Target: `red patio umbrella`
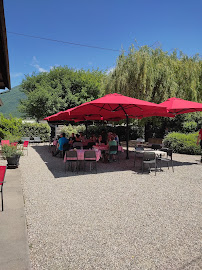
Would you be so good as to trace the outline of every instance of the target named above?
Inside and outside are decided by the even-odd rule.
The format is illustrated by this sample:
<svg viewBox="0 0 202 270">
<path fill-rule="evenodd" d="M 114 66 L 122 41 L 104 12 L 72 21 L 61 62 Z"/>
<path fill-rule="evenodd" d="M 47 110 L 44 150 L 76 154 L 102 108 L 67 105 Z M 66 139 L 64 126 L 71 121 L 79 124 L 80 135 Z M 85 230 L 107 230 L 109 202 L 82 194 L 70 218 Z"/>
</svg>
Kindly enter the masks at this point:
<svg viewBox="0 0 202 270">
<path fill-rule="evenodd" d="M 199 103 L 185 100 L 178 98 L 173 97 L 168 99 L 162 103 L 158 104 L 159 107 L 166 107 L 167 109 L 168 117 L 169 115 L 170 114 L 176 115 L 180 114 L 189 113 L 198 111 L 202 111 L 202 103 Z"/>
<path fill-rule="evenodd" d="M 105 96 L 95 100 L 88 102 L 76 107 L 60 113 L 56 116 L 57 120 L 81 119 L 82 116 L 86 120 L 104 120 L 113 121 L 117 120 L 118 121 L 122 119 L 126 119 L 127 123 L 127 136 L 126 140 L 127 144 L 127 154 L 126 158 L 128 158 L 128 118 L 141 118 L 146 116 L 155 115 L 160 113 L 162 114 L 167 112 L 163 106 L 159 107 L 157 104 L 137 99 L 121 95 L 122 94 L 113 93 L 115 94 L 109 94 Z"/>
</svg>

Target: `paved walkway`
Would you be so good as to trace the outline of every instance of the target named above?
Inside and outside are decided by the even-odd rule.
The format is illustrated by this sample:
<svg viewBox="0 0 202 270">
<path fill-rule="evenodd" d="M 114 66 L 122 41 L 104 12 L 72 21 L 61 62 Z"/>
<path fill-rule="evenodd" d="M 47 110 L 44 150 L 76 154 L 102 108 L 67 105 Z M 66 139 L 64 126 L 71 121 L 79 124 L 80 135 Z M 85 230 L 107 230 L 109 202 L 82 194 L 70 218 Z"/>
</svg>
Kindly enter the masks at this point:
<svg viewBox="0 0 202 270">
<path fill-rule="evenodd" d="M 21 173 L 19 168 L 17 169 L 11 169 L 7 170 L 6 174 L 3 195 L 4 193 L 4 210 L 2 213 L 0 210 L 0 270 L 30 270 L 29 254 L 27 238 L 27 231 L 25 219 L 24 208 L 24 203 L 21 182 Z M 6 165 L 6 162 L 0 160 L 0 165 Z"/>
</svg>

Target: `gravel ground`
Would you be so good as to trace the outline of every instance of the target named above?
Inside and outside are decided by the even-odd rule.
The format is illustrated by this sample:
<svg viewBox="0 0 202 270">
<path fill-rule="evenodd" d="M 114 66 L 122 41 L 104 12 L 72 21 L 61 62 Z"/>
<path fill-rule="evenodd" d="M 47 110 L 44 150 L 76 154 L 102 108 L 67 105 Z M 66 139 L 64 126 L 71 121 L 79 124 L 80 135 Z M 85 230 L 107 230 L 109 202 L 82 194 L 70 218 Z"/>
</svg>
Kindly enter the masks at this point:
<svg viewBox="0 0 202 270">
<path fill-rule="evenodd" d="M 199 156 L 193 156 L 174 154 L 175 166 L 175 173 L 165 167 L 155 177 L 154 172 L 141 174 L 138 169 L 134 170 L 133 159 L 133 153 L 130 153 L 130 159 L 126 161 L 124 153 L 120 159 L 120 165 L 116 162 L 107 164 L 99 162 L 97 175 L 93 172 L 65 173 L 62 158 L 52 157 L 47 146 L 29 147 L 29 155 L 21 158 L 20 169 L 22 173 L 22 183 L 24 194 L 31 262 L 32 269 L 43 270 L 88 270 L 137 270 L 157 269 L 164 270 L 175 270 L 202 269 L 201 247 L 202 211 L 201 203 L 202 177 L 202 166 L 199 162 Z"/>
</svg>

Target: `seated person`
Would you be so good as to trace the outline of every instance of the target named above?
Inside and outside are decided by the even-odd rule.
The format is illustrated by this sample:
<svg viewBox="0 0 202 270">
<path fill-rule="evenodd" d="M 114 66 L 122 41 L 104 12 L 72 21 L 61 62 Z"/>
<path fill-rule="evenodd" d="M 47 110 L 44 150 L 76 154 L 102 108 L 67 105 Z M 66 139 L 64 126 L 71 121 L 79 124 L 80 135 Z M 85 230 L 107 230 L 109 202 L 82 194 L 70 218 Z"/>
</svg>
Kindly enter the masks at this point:
<svg viewBox="0 0 202 270">
<path fill-rule="evenodd" d="M 69 139 L 69 140 L 72 144 L 76 139 L 75 134 L 73 132 L 71 136 Z"/>
<path fill-rule="evenodd" d="M 81 138 L 79 134 L 76 134 L 76 137 L 75 142 L 81 142 Z"/>
<path fill-rule="evenodd" d="M 101 145 L 103 142 L 102 135 L 99 135 L 97 140 L 96 141 L 96 145 Z"/>
<path fill-rule="evenodd" d="M 92 142 L 96 142 L 97 138 L 96 138 L 95 134 L 92 134 L 90 138 L 90 139 Z"/>
<path fill-rule="evenodd" d="M 113 161 L 116 161 L 115 156 L 117 153 L 117 151 L 110 151 L 110 146 L 117 146 L 117 142 L 115 140 L 114 136 L 111 136 L 109 143 L 108 141 L 109 151 L 109 160 L 111 161 L 113 157 Z"/>
<path fill-rule="evenodd" d="M 115 140 L 117 143 L 118 146 L 119 144 L 119 139 L 118 135 L 114 133 L 113 135 L 115 139 Z"/>
<path fill-rule="evenodd" d="M 64 136 L 66 136 L 65 133 L 61 133 L 63 134 L 60 134 L 60 139 L 58 140 L 57 149 L 56 147 L 56 152 L 53 152 L 52 150 L 52 155 L 55 156 L 59 154 L 57 153 L 62 153 L 63 149 L 63 145 L 66 144 L 70 143 L 69 142 L 69 140 Z"/>
<path fill-rule="evenodd" d="M 107 144 L 107 134 L 105 130 L 103 129 L 101 133 L 102 139 L 102 143 Z"/>
<path fill-rule="evenodd" d="M 84 132 L 80 132 L 80 138 L 82 142 L 85 142 L 86 140 L 86 136 L 82 133 Z"/>
</svg>

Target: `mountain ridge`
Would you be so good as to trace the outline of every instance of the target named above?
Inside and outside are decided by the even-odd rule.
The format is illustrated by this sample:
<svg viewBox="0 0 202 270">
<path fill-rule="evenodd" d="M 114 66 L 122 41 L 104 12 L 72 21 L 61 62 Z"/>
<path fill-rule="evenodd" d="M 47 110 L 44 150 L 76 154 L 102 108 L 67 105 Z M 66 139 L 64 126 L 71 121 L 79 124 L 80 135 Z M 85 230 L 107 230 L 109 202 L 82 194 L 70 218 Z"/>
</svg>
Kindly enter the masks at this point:
<svg viewBox="0 0 202 270">
<path fill-rule="evenodd" d="M 11 114 L 15 117 L 20 117 L 24 116 L 20 113 L 18 109 L 18 105 L 20 104 L 20 100 L 26 98 L 26 94 L 21 91 L 21 89 L 20 85 L 13 87 L 10 91 L 3 93 L 0 96 L 1 101 L 2 99 L 3 104 L 4 105 L 0 106 L 0 113 L 4 113 L 2 114 L 6 117 L 8 117 L 10 113 Z"/>
</svg>

